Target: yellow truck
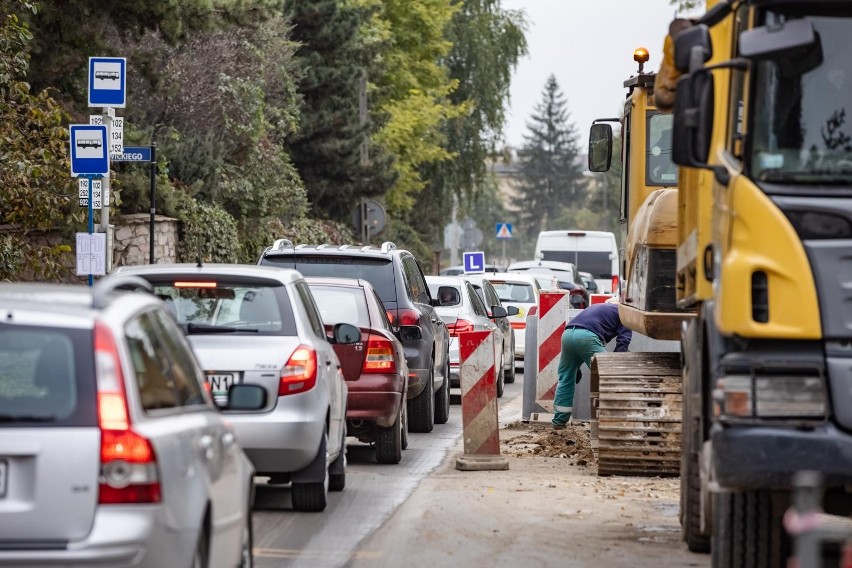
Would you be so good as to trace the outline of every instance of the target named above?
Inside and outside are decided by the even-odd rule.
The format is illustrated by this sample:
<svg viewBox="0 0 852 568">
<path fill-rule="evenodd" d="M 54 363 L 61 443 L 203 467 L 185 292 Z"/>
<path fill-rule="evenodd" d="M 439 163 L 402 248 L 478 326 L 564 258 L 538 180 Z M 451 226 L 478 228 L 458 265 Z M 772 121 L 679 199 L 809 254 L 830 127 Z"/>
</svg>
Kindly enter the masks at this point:
<svg viewBox="0 0 852 568">
<path fill-rule="evenodd" d="M 678 177 L 674 287 L 676 308 L 689 316 L 682 321 L 682 391 L 681 518 L 685 539 L 692 550 L 711 550 L 714 567 L 784 566 L 792 546 L 781 521 L 789 506 L 794 473 L 804 470 L 819 470 L 826 484 L 825 511 L 848 516 L 852 510 L 852 327 L 852 129 L 848 122 L 846 104 L 852 104 L 852 2 L 827 0 L 707 1 L 708 14 L 666 39 L 667 55 L 659 74 L 669 80 L 677 76 L 673 117 L 672 160 L 682 166 Z M 606 133 L 591 138 L 590 147 L 606 149 Z M 624 301 L 629 305 L 632 276 L 628 272 Z M 656 92 L 672 92 L 670 82 Z"/>
</svg>

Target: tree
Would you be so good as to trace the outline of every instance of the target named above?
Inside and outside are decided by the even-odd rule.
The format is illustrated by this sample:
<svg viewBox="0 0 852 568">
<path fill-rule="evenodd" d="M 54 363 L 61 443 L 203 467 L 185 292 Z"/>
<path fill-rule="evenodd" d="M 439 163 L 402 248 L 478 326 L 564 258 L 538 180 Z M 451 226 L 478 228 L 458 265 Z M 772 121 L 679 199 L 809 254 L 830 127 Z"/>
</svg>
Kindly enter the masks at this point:
<svg viewBox="0 0 852 568">
<path fill-rule="evenodd" d="M 359 197 L 381 195 L 386 192 L 392 181 L 388 158 L 380 152 L 371 152 L 369 161 L 362 160 L 362 150 L 377 127 L 359 113 L 359 87 L 365 72 L 367 53 L 358 35 L 367 13 L 359 6 L 338 0 L 287 0 L 285 9 L 293 24 L 293 40 L 301 44 L 296 55 L 305 71 L 297 86 L 302 97 L 300 128 L 289 145 L 291 156 L 305 184 L 309 198 L 317 212 L 339 219 L 347 218 Z"/>
<path fill-rule="evenodd" d="M 514 204 L 519 209 L 521 229 L 530 240 L 540 231 L 549 227 L 550 222 L 556 219 L 564 208 L 582 208 L 585 197 L 585 186 L 581 168 L 577 163 L 578 154 L 576 129 L 570 122 L 565 100 L 555 77 L 551 74 L 546 83 L 542 100 L 536 107 L 535 111 L 527 125 L 528 133 L 524 135 L 525 144 L 519 156 L 521 160 L 522 180 L 519 190 L 519 195 Z"/>
<path fill-rule="evenodd" d="M 41 278 L 58 279 L 69 275 L 61 257 L 69 251 L 73 224 L 82 220 L 75 194 L 76 189 L 69 176 L 67 161 L 68 134 L 64 126 L 67 119 L 60 106 L 45 91 L 34 95 L 24 79 L 28 66 L 28 48 L 32 35 L 19 16 L 26 11 L 36 11 L 35 3 L 24 0 L 0 0 L 0 61 L 0 186 L 4 190 L 0 202 L 0 279 Z M 33 232 L 64 229 L 58 241 L 35 241 Z"/>
</svg>

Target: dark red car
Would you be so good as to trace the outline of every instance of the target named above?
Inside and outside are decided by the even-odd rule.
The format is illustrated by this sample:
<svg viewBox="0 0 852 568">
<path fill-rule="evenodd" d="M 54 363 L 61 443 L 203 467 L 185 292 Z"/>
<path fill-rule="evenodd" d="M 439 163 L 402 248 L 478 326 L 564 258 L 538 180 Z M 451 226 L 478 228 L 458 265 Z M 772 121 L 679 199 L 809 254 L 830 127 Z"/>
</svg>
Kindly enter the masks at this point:
<svg viewBox="0 0 852 568">
<path fill-rule="evenodd" d="M 361 340 L 352 344 L 337 344 L 333 346 L 341 365 L 348 389 L 347 404 L 347 434 L 367 443 L 375 443 L 377 462 L 382 463 L 398 464 L 403 450 L 407 445 L 407 397 L 408 369 L 402 344 L 394 334 L 383 304 L 371 284 L 364 280 L 313 277 L 306 280 L 323 319 L 326 330 L 330 331 L 335 324 L 343 322 L 355 325 L 361 329 Z"/>
</svg>

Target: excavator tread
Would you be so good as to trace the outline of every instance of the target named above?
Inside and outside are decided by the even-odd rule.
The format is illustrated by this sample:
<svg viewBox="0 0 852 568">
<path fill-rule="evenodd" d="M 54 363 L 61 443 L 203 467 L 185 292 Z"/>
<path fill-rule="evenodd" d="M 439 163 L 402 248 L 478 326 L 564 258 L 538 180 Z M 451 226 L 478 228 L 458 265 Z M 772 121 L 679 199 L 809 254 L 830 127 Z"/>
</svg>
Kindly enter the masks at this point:
<svg viewBox="0 0 852 568">
<path fill-rule="evenodd" d="M 593 358 L 592 369 L 593 448 L 597 451 L 598 475 L 659 476 L 678 476 L 680 471 L 682 401 L 680 353 L 602 353 Z"/>
</svg>

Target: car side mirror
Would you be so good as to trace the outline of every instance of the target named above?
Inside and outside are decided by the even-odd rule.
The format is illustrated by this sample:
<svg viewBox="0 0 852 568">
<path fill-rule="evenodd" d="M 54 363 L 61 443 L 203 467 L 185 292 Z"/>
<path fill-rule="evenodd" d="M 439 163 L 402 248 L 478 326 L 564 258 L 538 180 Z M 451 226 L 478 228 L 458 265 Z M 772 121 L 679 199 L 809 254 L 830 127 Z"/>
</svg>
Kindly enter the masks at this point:
<svg viewBox="0 0 852 568">
<path fill-rule="evenodd" d="M 507 314 L 509 316 L 514 316 L 519 314 L 520 312 L 519 308 L 515 306 L 510 306 L 506 308 Z"/>
<path fill-rule="evenodd" d="M 353 325 L 345 323 L 339 323 L 334 326 L 332 336 L 334 344 L 352 344 L 361 340 L 361 333 L 359 328 Z"/>
<path fill-rule="evenodd" d="M 508 315 L 506 308 L 498 305 L 494 305 L 491 310 L 491 319 L 498 319 L 507 317 Z"/>
<path fill-rule="evenodd" d="M 612 157 L 613 135 L 611 124 L 597 123 L 593 123 L 590 130 L 588 154 L 588 167 L 591 172 L 605 172 L 610 169 Z"/>
<path fill-rule="evenodd" d="M 232 384 L 228 390 L 227 406 L 223 410 L 242 411 L 254 411 L 259 410 L 265 407 L 267 403 L 267 393 L 266 389 L 259 385 L 249 384 Z"/>
</svg>

